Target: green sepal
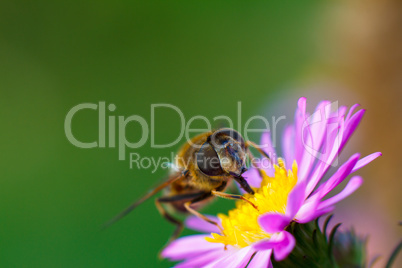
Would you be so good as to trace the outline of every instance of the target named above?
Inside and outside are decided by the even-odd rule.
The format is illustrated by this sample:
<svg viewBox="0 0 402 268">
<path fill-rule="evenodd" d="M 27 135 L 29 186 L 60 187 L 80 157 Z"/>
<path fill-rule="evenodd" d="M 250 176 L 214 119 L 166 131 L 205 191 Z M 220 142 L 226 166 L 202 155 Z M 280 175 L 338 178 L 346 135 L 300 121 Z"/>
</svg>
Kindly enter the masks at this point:
<svg viewBox="0 0 402 268">
<path fill-rule="evenodd" d="M 327 236 L 328 224 L 332 217 L 332 214 L 325 219 L 322 229 L 319 225 L 318 220 L 303 224 L 293 222 L 285 229 L 295 237 L 296 241 L 296 245 L 292 252 L 285 260 L 278 262 L 272 257 L 273 267 L 299 267 L 303 268 L 340 267 L 351 267 L 356 268 L 361 267 L 365 267 L 366 253 L 366 239 L 357 236 L 353 230 L 342 232 L 338 231 L 340 224 L 335 225 Z"/>
</svg>

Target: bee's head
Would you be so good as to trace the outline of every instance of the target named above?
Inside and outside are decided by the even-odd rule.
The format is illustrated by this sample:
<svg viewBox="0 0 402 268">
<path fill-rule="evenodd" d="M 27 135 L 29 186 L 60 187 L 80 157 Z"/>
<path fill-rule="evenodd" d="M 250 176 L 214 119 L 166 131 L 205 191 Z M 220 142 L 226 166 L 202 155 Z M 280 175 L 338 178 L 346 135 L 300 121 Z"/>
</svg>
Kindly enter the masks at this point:
<svg viewBox="0 0 402 268">
<path fill-rule="evenodd" d="M 246 154 L 244 149 L 239 142 L 238 142 L 230 138 L 221 146 L 215 147 L 215 149 L 219 158 L 222 169 L 227 173 L 236 177 L 240 176 L 242 174 L 247 170 L 246 165 Z"/>
<path fill-rule="evenodd" d="M 244 141 L 241 135 L 237 132 L 231 129 L 222 129 L 213 133 L 204 144 L 198 153 L 197 160 L 198 165 L 201 171 L 207 175 L 212 176 L 217 176 L 230 175 L 235 177 L 239 177 L 247 170 L 246 165 L 246 151 Z"/>
</svg>

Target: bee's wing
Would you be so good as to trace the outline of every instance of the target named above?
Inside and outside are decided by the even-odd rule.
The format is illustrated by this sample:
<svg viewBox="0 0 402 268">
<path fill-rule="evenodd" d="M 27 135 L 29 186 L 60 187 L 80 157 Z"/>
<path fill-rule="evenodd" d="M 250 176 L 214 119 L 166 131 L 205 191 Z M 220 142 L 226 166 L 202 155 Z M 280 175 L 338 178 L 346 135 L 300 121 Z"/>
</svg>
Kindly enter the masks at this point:
<svg viewBox="0 0 402 268">
<path fill-rule="evenodd" d="M 127 215 L 139 205 L 157 193 L 161 190 L 169 185 L 175 181 L 187 175 L 189 173 L 186 171 L 182 172 L 178 175 L 174 176 L 172 176 L 168 179 L 153 189 L 144 196 L 143 197 L 136 201 L 124 210 L 113 218 L 107 222 L 102 226 L 102 230 L 110 226 Z"/>
</svg>

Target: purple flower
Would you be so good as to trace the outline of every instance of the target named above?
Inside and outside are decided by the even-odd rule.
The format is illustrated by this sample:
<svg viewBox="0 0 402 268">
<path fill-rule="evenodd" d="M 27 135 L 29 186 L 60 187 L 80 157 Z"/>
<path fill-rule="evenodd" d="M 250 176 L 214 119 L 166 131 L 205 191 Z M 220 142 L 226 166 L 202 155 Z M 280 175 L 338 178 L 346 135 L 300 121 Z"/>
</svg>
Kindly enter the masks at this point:
<svg viewBox="0 0 402 268">
<path fill-rule="evenodd" d="M 323 181 L 324 176 L 331 166 L 336 166 L 339 154 L 358 125 L 365 111 L 361 110 L 354 112 L 358 105 L 354 105 L 347 114 L 347 108 L 343 106 L 331 112 L 331 103 L 324 101 L 319 104 L 312 115 L 306 114 L 306 98 L 301 98 L 298 102 L 294 124 L 287 127 L 284 132 L 282 139 L 283 158 L 271 157 L 276 165 L 264 166 L 264 160 L 258 163 L 245 174 L 249 182 L 255 189 L 255 195 L 244 194 L 246 198 L 259 208 L 257 210 L 247 202 L 237 201 L 235 209 L 229 211 L 228 215 L 220 215 L 215 221 L 220 222 L 223 229 L 222 233 L 215 227 L 191 216 L 186 223 L 187 227 L 212 234 L 193 235 L 181 238 L 175 241 L 162 252 L 163 256 L 175 261 L 185 260 L 175 267 L 243 267 L 251 260 L 249 267 L 271 267 L 270 257 L 272 253 L 277 261 L 285 259 L 295 246 L 295 237 L 285 229 L 291 222 L 306 223 L 332 211 L 335 204 L 353 193 L 362 183 L 362 178 L 358 176 L 352 177 L 342 191 L 335 196 L 325 199 L 327 195 L 348 176 L 381 155 L 381 153 L 375 153 L 360 159 L 360 154 L 354 154 L 330 176 L 328 180 Z M 270 137 L 270 132 L 262 134 L 261 147 L 267 153 L 272 156 L 276 155 L 275 149 Z"/>
</svg>

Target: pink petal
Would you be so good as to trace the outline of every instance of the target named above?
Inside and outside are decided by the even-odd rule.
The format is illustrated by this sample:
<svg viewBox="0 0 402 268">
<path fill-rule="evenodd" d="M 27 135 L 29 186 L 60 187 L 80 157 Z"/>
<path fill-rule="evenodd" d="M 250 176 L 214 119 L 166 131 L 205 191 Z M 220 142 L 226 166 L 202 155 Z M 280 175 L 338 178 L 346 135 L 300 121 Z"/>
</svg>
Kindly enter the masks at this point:
<svg viewBox="0 0 402 268">
<path fill-rule="evenodd" d="M 291 252 L 295 246 L 296 242 L 295 239 L 289 232 L 285 231 L 281 233 L 283 233 L 284 237 L 280 244 L 274 246 L 274 251 L 273 249 L 275 260 L 280 261 L 284 260 Z"/>
<path fill-rule="evenodd" d="M 189 216 L 185 221 L 185 225 L 187 228 L 202 232 L 211 233 L 220 233 L 220 230 L 216 226 L 201 219 L 195 216 Z M 206 215 L 209 219 L 215 222 L 220 223 L 220 219 L 217 217 L 209 215 Z"/>
<path fill-rule="evenodd" d="M 307 140 L 304 146 L 304 152 L 301 163 L 299 163 L 299 173 L 298 175 L 299 179 L 303 180 L 307 179 L 310 172 L 316 159 L 317 159 L 321 156 L 320 149 L 323 143 L 324 139 L 324 135 L 327 131 L 328 125 L 328 120 L 330 113 L 331 103 L 327 101 L 321 101 L 318 105 L 315 111 L 307 120 L 309 125 L 311 140 Z"/>
<path fill-rule="evenodd" d="M 310 211 L 308 215 L 302 220 L 298 221 L 300 223 L 306 223 L 316 219 L 320 217 L 325 214 L 332 212 L 335 208 L 334 206 L 330 206 L 323 209 L 317 210 L 317 208 L 315 208 L 315 210 Z"/>
<path fill-rule="evenodd" d="M 266 152 L 271 158 L 271 156 L 275 156 L 276 154 L 275 148 L 273 147 L 271 137 L 271 133 L 268 131 L 267 131 L 262 134 L 260 142 L 260 145 L 264 152 Z M 275 159 L 272 160 L 275 161 Z"/>
<path fill-rule="evenodd" d="M 316 153 L 314 149 L 314 141 L 312 135 L 312 134 L 309 123 L 306 120 L 303 126 L 303 131 L 307 134 L 303 136 L 302 141 L 303 147 L 302 156 L 299 160 L 298 158 L 299 169 L 298 176 L 299 174 L 299 179 L 303 180 L 306 179 L 309 172 L 315 160 L 315 155 Z"/>
<path fill-rule="evenodd" d="M 328 151 L 330 153 L 325 153 L 323 159 L 320 159 L 325 163 L 327 168 L 325 172 L 334 160 L 337 157 L 341 147 L 341 143 L 343 139 L 345 126 L 343 118 L 340 118 L 338 122 L 333 126 L 328 126 L 333 128 L 334 129 L 330 132 L 327 147 L 325 151 L 324 149 L 324 153 Z"/>
<path fill-rule="evenodd" d="M 285 159 L 285 163 L 288 165 L 291 165 L 295 159 L 294 142 L 294 130 L 293 126 L 286 126 L 284 132 L 282 141 L 283 155 Z"/>
<path fill-rule="evenodd" d="M 259 217 L 258 221 L 263 230 L 268 233 L 275 233 L 283 231 L 286 226 L 290 223 L 291 219 L 291 218 L 282 214 L 273 213 L 269 213 L 263 215 Z"/>
<path fill-rule="evenodd" d="M 247 267 L 248 268 L 268 268 L 272 267 L 272 263 L 271 263 L 270 259 L 272 252 L 272 250 L 265 250 L 261 251 L 258 251 L 252 260 Z"/>
<path fill-rule="evenodd" d="M 301 207 L 295 217 L 296 220 L 301 223 L 306 223 L 312 220 L 314 217 L 313 215 L 317 208 L 319 204 L 320 198 L 321 197 L 317 194 L 308 198 L 305 202 Z"/>
<path fill-rule="evenodd" d="M 260 162 L 257 163 L 257 168 L 260 169 L 264 170 L 267 176 L 274 177 L 275 171 L 275 169 L 271 161 L 266 158 L 261 158 Z M 273 158 L 272 161 L 276 161 L 276 156 L 274 160 Z M 261 179 L 261 178 L 260 174 L 258 177 Z M 257 186 L 260 187 L 260 186 L 261 185 Z M 272 162 L 275 163 L 277 162 Z"/>
<path fill-rule="evenodd" d="M 353 113 L 353 112 L 356 108 L 360 106 L 360 104 L 354 104 L 350 109 L 347 116 L 346 117 L 345 121 L 349 121 L 350 118 Z"/>
<path fill-rule="evenodd" d="M 248 246 L 236 251 L 231 254 L 228 254 L 212 263 L 211 263 L 207 265 L 203 267 L 205 268 L 219 268 L 226 267 L 241 268 L 245 267 L 254 252 L 254 249 L 250 246 Z"/>
<path fill-rule="evenodd" d="M 304 152 L 301 160 L 302 162 L 298 164 L 299 168 L 298 175 L 299 180 L 304 180 L 308 179 L 308 176 L 311 171 L 312 168 L 316 159 L 316 151 L 313 149 L 314 147 L 312 143 L 310 144 L 305 143 L 304 146 L 305 151 Z"/>
<path fill-rule="evenodd" d="M 226 254 L 229 254 L 229 252 L 224 250 L 223 246 L 221 250 L 215 250 L 211 251 L 201 254 L 195 256 L 185 261 L 174 266 L 176 268 L 186 268 L 201 267 L 207 264 L 215 261 L 220 258 Z"/>
<path fill-rule="evenodd" d="M 177 260 L 184 259 L 199 255 L 212 250 L 220 250 L 224 247 L 219 243 L 212 243 L 205 240 L 205 237 L 210 237 L 209 235 L 201 234 L 199 235 L 192 235 L 183 237 L 176 240 L 169 244 L 161 253 L 162 257 L 171 259 L 172 260 Z"/>
<path fill-rule="evenodd" d="M 323 177 L 334 160 L 338 155 L 343 135 L 344 124 L 342 119 L 339 123 L 340 124 L 339 129 L 334 129 L 328 136 L 328 140 L 326 144 L 323 149 L 324 154 L 319 157 L 320 162 L 317 165 L 307 185 L 305 196 L 309 196 L 321 179 Z"/>
<path fill-rule="evenodd" d="M 364 108 L 363 110 L 360 110 L 353 115 L 350 119 L 350 120 L 346 122 L 345 133 L 342 142 L 341 147 L 342 149 L 359 124 L 365 112 Z"/>
<path fill-rule="evenodd" d="M 274 234 L 270 239 L 265 239 L 255 243 L 253 247 L 257 250 L 266 250 L 273 249 L 274 255 L 276 260 L 279 261 L 285 259 L 293 249 L 295 245 L 295 240 L 293 236 L 288 232 L 286 231 L 282 231 L 282 232 Z"/>
<path fill-rule="evenodd" d="M 243 176 L 246 180 L 250 186 L 258 188 L 261 187 L 262 178 L 261 177 L 258 169 L 254 167 L 252 167 L 244 173 Z M 246 193 L 245 192 L 241 187 L 239 187 L 242 191 L 242 193 Z"/>
<path fill-rule="evenodd" d="M 322 202 L 321 203 L 318 208 L 321 209 L 331 206 L 336 203 L 342 200 L 351 194 L 359 188 L 363 182 L 362 178 L 358 176 L 356 176 L 351 178 L 351 179 L 342 191 L 336 195 Z"/>
<path fill-rule="evenodd" d="M 328 101 L 323 101 L 318 104 L 318 105 L 315 111 L 311 117 L 310 123 L 310 127 L 312 132 L 315 149 L 315 150 L 319 150 L 320 149 L 323 142 L 324 136 L 327 130 L 327 123 L 330 113 L 331 109 L 331 103 Z"/>
<path fill-rule="evenodd" d="M 272 163 L 277 163 L 277 156 L 275 150 L 275 148 L 273 147 L 269 131 L 265 131 L 262 135 L 260 143 L 264 152 L 266 152 L 271 159 L 270 161 L 269 159 L 262 157 L 261 159 L 260 157 L 258 162 L 256 162 L 256 167 L 265 171 L 268 176 L 274 176 L 275 170 Z M 260 187 L 260 185 L 257 186 Z"/>
<path fill-rule="evenodd" d="M 282 242 L 285 238 L 284 231 L 273 234 L 270 239 L 264 239 L 257 242 L 253 244 L 253 248 L 260 251 L 273 249 L 276 246 L 282 243 Z"/>
<path fill-rule="evenodd" d="M 359 160 L 356 164 L 352 171 L 352 173 L 363 167 L 375 159 L 380 156 L 382 156 L 382 154 L 381 152 L 378 152 L 371 154 Z"/>
<path fill-rule="evenodd" d="M 305 182 L 301 181 L 303 182 L 299 183 L 293 188 L 288 197 L 286 209 L 286 214 L 288 218 L 293 219 L 293 218 L 301 207 L 305 200 L 305 192 L 306 186 Z"/>
<path fill-rule="evenodd" d="M 356 164 L 358 160 L 360 155 L 358 154 L 354 154 L 354 155 L 350 157 L 348 161 L 343 164 L 324 184 L 320 186 L 320 188 L 315 193 L 319 193 L 321 198 L 328 194 L 331 191 L 345 179 L 351 172 L 353 168 Z"/>
<path fill-rule="evenodd" d="M 303 129 L 302 129 L 305 124 L 306 116 L 305 117 L 306 109 L 306 98 L 303 97 L 298 100 L 298 108 L 296 109 L 295 118 L 295 159 L 299 164 L 303 153 L 303 145 L 302 140 L 303 132 L 302 134 Z"/>
<path fill-rule="evenodd" d="M 346 113 L 347 109 L 347 107 L 345 106 L 340 106 L 338 110 L 338 117 L 344 117 Z"/>
</svg>

